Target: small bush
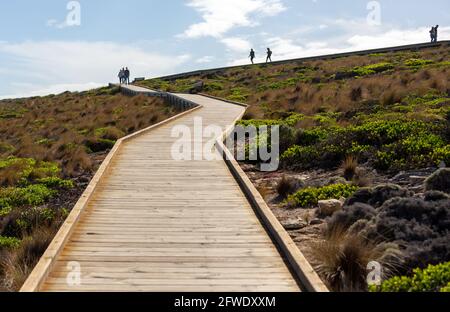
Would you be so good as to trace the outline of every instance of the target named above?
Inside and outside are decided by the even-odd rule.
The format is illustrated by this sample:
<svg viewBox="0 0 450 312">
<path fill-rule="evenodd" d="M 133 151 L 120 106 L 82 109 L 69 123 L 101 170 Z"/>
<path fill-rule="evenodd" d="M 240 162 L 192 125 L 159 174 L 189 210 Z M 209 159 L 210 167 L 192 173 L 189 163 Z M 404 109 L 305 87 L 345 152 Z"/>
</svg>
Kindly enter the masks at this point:
<svg viewBox="0 0 450 312">
<path fill-rule="evenodd" d="M 446 164 L 444 165 L 450 166 L 450 145 L 446 145 L 446 146 L 439 148 L 434 149 L 432 156 L 432 161 L 433 159 L 434 164 L 438 166 L 443 162 Z"/>
<path fill-rule="evenodd" d="M 326 186 L 319 188 L 312 188 L 312 187 L 304 189 L 288 197 L 288 201 L 292 203 L 297 207 L 302 207 L 304 208 L 316 206 L 320 200 L 337 199 L 344 197 L 345 198 L 350 196 L 359 188 L 353 185 L 347 184 L 335 184 L 333 185 Z"/>
<path fill-rule="evenodd" d="M 434 62 L 430 60 L 416 59 L 409 59 L 405 61 L 405 65 L 409 67 L 419 68 L 433 63 Z"/>
<path fill-rule="evenodd" d="M 316 263 L 315 268 L 320 275 L 324 277 L 325 280 L 334 291 L 363 291 L 367 290 L 367 265 L 372 261 L 378 261 L 384 268 L 383 272 L 384 276 L 389 276 L 390 272 L 393 271 L 399 262 L 399 254 L 397 246 L 392 244 L 376 244 L 363 238 L 362 236 L 348 233 L 344 230 L 336 228 L 326 239 L 318 243 L 313 243 L 311 247 L 313 257 Z"/>
<path fill-rule="evenodd" d="M 124 132 L 114 127 L 107 127 L 103 128 L 99 128 L 94 131 L 95 136 L 101 139 L 115 141 L 124 136 L 125 134 Z"/>
<path fill-rule="evenodd" d="M 418 267 L 422 268 L 426 265 L 431 264 L 436 264 L 450 260 L 450 246 L 448 243 L 450 236 L 448 229 L 450 222 L 450 200 L 426 201 L 422 199 L 414 197 L 402 198 L 396 197 L 386 202 L 378 209 L 376 217 L 369 221 L 361 230 L 369 238 L 399 243 L 403 246 L 404 262 L 404 267 L 405 273 L 414 268 Z"/>
<path fill-rule="evenodd" d="M 0 142 L 0 157 L 3 154 L 10 154 L 14 152 L 15 150 L 14 146 L 11 145 L 7 143 Z"/>
<path fill-rule="evenodd" d="M 384 185 L 379 185 L 373 188 L 363 188 L 356 191 L 351 197 L 347 199 L 346 204 L 348 207 L 357 203 L 362 203 L 367 204 L 376 208 L 380 207 L 388 200 L 397 197 L 407 197 L 413 195 L 408 190 L 394 184 L 382 184 Z"/>
<path fill-rule="evenodd" d="M 450 284 L 450 262 L 437 265 L 430 265 L 425 269 L 415 269 L 413 272 L 413 276 L 409 277 L 405 276 L 398 277 L 394 277 L 383 282 L 381 286 L 374 286 L 370 287 L 370 291 L 375 292 L 432 292 L 447 291 Z"/>
<path fill-rule="evenodd" d="M 390 63 L 384 63 L 386 62 L 382 63 L 379 63 L 360 67 L 356 67 L 351 71 L 357 76 L 365 76 L 384 72 L 388 70 L 394 69 L 394 65 Z"/>
<path fill-rule="evenodd" d="M 103 152 L 109 150 L 113 148 L 116 142 L 111 140 L 105 139 L 90 139 L 85 141 L 86 146 L 91 152 L 96 153 Z"/>
<path fill-rule="evenodd" d="M 287 198 L 290 195 L 296 192 L 301 186 L 301 182 L 297 179 L 285 176 L 284 175 L 277 185 L 277 191 L 279 195 L 283 198 Z"/>
<path fill-rule="evenodd" d="M 36 182 L 39 184 L 45 185 L 46 187 L 60 189 L 70 189 L 75 187 L 74 182 L 70 180 L 66 180 L 56 177 L 46 177 L 48 178 L 38 179 Z"/>
<path fill-rule="evenodd" d="M 343 175 L 344 178 L 348 181 L 352 181 L 356 173 L 358 166 L 358 161 L 355 157 L 350 155 L 351 156 L 347 156 L 342 165 Z"/>
<path fill-rule="evenodd" d="M 19 247 L 21 242 L 21 240 L 13 237 L 8 237 L 0 236 L 0 250 L 3 248 L 10 249 L 14 249 Z"/>
<path fill-rule="evenodd" d="M 0 189 L 0 209 L 11 207 L 33 206 L 37 206 L 42 204 L 48 199 L 55 195 L 55 191 L 51 190 L 44 185 L 31 185 L 24 188 L 12 188 Z"/>
<path fill-rule="evenodd" d="M 204 90 L 207 92 L 216 91 L 220 91 L 224 89 L 224 85 L 222 83 L 218 82 L 210 82 L 205 85 Z"/>
<path fill-rule="evenodd" d="M 359 221 L 364 220 L 368 221 L 373 219 L 376 215 L 376 210 L 371 206 L 366 204 L 360 203 L 356 203 L 350 206 L 344 206 L 343 210 L 339 211 L 335 213 L 327 220 L 326 237 L 329 237 L 339 229 L 347 230 L 354 224 Z"/>
<path fill-rule="evenodd" d="M 10 237 L 16 237 L 21 238 L 32 234 L 36 230 L 42 227 L 48 227 L 57 226 L 63 222 L 68 215 L 68 210 L 64 209 L 38 208 L 30 208 L 21 211 L 17 210 L 14 211 L 7 217 L 3 227 L 3 235 Z"/>
<path fill-rule="evenodd" d="M 0 161 L 0 184 L 8 186 L 14 186 L 18 184 L 22 185 L 26 185 L 36 179 L 56 176 L 61 172 L 58 164 L 51 162 L 36 161 L 35 159 L 29 158 L 9 157 Z"/>
<path fill-rule="evenodd" d="M 51 242 L 56 232 L 55 229 L 42 228 L 35 231 L 32 236 L 24 238 L 20 246 L 6 254 L 0 261 L 0 271 L 3 272 L 3 278 L 2 282 L 7 285 L 7 289 L 11 291 L 18 291 L 25 281 Z"/>
<path fill-rule="evenodd" d="M 450 169 L 448 168 L 442 168 L 437 171 L 433 174 L 426 180 L 425 185 L 427 190 L 432 191 L 430 190 L 441 191 L 450 194 Z"/>
</svg>

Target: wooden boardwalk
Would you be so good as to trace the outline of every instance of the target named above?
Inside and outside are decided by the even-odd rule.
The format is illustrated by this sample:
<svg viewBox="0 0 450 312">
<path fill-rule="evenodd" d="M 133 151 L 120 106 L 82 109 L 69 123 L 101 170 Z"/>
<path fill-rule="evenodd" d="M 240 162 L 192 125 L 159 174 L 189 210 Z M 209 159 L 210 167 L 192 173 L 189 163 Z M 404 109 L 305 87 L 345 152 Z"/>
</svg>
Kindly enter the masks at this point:
<svg viewBox="0 0 450 312">
<path fill-rule="evenodd" d="M 50 252 L 43 257 L 22 290 L 57 291 L 229 291 L 237 292 L 258 291 L 301 291 L 297 281 L 252 208 L 238 184 L 223 160 L 198 160 L 176 161 L 171 158 L 171 149 L 174 142 L 180 139 L 170 136 L 175 125 L 182 125 L 193 129 L 195 118 L 202 118 L 203 128 L 209 125 L 217 125 L 225 129 L 244 113 L 245 107 L 231 104 L 197 95 L 179 95 L 202 106 L 202 107 L 128 141 L 119 148 L 88 202 L 78 222 L 72 224 L 73 230 L 55 259 L 49 259 Z M 80 283 L 68 283 L 68 277 L 79 264 L 81 276 Z M 42 275 L 41 269 L 51 261 L 49 273 Z M 30 285 L 39 285 L 37 290 Z"/>
</svg>

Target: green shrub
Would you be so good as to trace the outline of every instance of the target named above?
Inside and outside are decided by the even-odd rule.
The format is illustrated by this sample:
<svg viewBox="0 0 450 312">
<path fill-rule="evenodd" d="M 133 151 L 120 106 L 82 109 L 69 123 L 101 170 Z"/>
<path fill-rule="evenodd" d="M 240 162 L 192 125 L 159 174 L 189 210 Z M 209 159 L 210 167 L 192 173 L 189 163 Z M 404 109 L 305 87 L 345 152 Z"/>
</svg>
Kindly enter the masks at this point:
<svg viewBox="0 0 450 312">
<path fill-rule="evenodd" d="M 46 177 L 48 178 L 39 179 L 36 181 L 38 184 L 42 184 L 49 188 L 68 189 L 74 188 L 74 184 L 73 181 L 69 180 L 65 180 L 58 177 Z"/>
<path fill-rule="evenodd" d="M 231 101 L 241 102 L 245 102 L 250 95 L 251 93 L 248 89 L 239 87 L 238 87 L 230 89 L 232 95 L 230 95 L 226 98 Z"/>
<path fill-rule="evenodd" d="M 60 223 L 67 218 L 68 214 L 68 209 L 56 209 L 36 207 L 33 207 L 13 214 L 10 219 L 10 222 L 7 223 L 3 230 L 4 235 L 11 237 L 16 237 L 23 238 L 28 236 L 32 234 L 37 229 L 47 227 L 51 227 L 58 223 Z"/>
<path fill-rule="evenodd" d="M 318 159 L 320 155 L 318 149 L 313 146 L 302 146 L 294 145 L 288 149 L 281 155 L 280 160 L 290 166 L 301 168 L 307 168 L 311 165 Z"/>
<path fill-rule="evenodd" d="M 405 61 L 405 65 L 409 67 L 413 67 L 417 68 L 425 66 L 433 63 L 434 62 L 430 60 L 416 59 L 409 59 Z"/>
<path fill-rule="evenodd" d="M 301 145 L 302 146 L 307 146 L 316 144 L 321 142 L 327 139 L 329 135 L 329 130 L 318 127 L 310 130 L 304 130 L 299 133 L 297 140 L 297 144 Z"/>
<path fill-rule="evenodd" d="M 20 184 L 20 185 L 24 186 L 30 183 L 34 180 L 39 178 L 56 176 L 60 173 L 60 169 L 57 163 L 49 162 L 40 162 L 35 160 L 31 158 L 25 158 L 9 157 L 0 161 L 0 174 L 7 171 L 10 178 L 10 185 Z"/>
<path fill-rule="evenodd" d="M 320 200 L 337 199 L 344 197 L 345 198 L 351 196 L 354 192 L 358 190 L 358 187 L 353 185 L 347 184 L 336 184 L 317 188 L 309 188 L 303 189 L 293 195 L 289 196 L 288 201 L 292 203 L 297 207 L 301 207 L 304 208 L 316 206 Z"/>
<path fill-rule="evenodd" d="M 440 293 L 441 292 L 449 293 L 450 291 L 450 283 L 449 281 L 448 285 L 440 289 Z"/>
<path fill-rule="evenodd" d="M 382 62 L 384 63 L 380 63 L 358 67 L 353 68 L 352 72 L 357 76 L 365 76 L 384 72 L 390 70 L 394 68 L 394 65 L 390 63 Z"/>
<path fill-rule="evenodd" d="M 35 206 L 43 204 L 47 200 L 57 193 L 43 185 L 30 185 L 22 188 L 10 188 L 0 189 L 0 209 L 12 207 L 31 206 Z"/>
<path fill-rule="evenodd" d="M 237 125 L 240 125 L 245 127 L 248 126 L 260 127 L 263 126 L 272 126 L 277 125 L 281 126 L 283 125 L 291 127 L 295 126 L 299 121 L 303 120 L 304 116 L 305 115 L 294 113 L 284 119 L 259 119 L 241 120 L 237 122 Z"/>
<path fill-rule="evenodd" d="M 223 84 L 219 82 L 216 82 L 212 81 L 214 82 L 209 82 L 205 85 L 204 90 L 207 92 L 216 91 L 220 91 L 224 89 L 224 88 Z"/>
<path fill-rule="evenodd" d="M 2 248 L 11 249 L 15 249 L 19 247 L 21 243 L 21 240 L 17 238 L 11 237 L 6 237 L 0 236 L 0 251 Z"/>
<path fill-rule="evenodd" d="M 421 269 L 415 269 L 412 277 L 408 277 L 404 276 L 391 278 L 383 282 L 381 286 L 374 286 L 370 287 L 370 291 L 375 292 L 427 292 L 448 291 L 448 287 L 450 282 L 450 262 L 449 262 L 437 265 L 431 265 L 427 268 L 423 270 Z"/>
<path fill-rule="evenodd" d="M 439 165 L 443 162 L 448 166 L 450 166 L 450 146 L 448 143 L 447 145 L 443 147 L 439 147 L 435 149 L 434 150 L 432 156 L 431 156 L 434 163 L 434 164 Z"/>
</svg>

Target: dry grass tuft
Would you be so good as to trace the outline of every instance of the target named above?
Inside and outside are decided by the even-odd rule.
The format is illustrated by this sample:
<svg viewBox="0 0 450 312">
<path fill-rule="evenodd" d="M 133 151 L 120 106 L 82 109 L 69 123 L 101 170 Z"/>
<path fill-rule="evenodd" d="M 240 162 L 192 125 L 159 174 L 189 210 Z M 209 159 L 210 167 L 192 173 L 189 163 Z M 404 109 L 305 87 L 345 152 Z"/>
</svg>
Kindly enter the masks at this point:
<svg viewBox="0 0 450 312">
<path fill-rule="evenodd" d="M 296 179 L 291 177 L 285 176 L 283 176 L 281 180 L 278 182 L 277 187 L 277 192 L 281 197 L 282 198 L 286 198 L 297 191 L 299 187 L 299 181 Z"/>
<path fill-rule="evenodd" d="M 317 271 L 325 280 L 332 290 L 342 292 L 367 291 L 367 266 L 370 262 L 375 261 L 379 262 L 383 268 L 383 277 L 387 277 L 392 274 L 399 262 L 399 252 L 396 246 L 387 244 L 376 244 L 354 233 L 349 233 L 345 230 L 336 228 L 322 241 L 317 243 L 313 243 L 311 247 L 312 255 L 317 264 L 315 267 Z"/>
<path fill-rule="evenodd" d="M 0 272 L 2 272 L 3 277 L 1 281 L 0 289 L 8 291 L 18 291 L 25 281 L 51 242 L 56 232 L 56 228 L 39 228 L 34 232 L 32 236 L 25 237 L 22 241 L 22 243 L 18 249 L 5 252 L 4 253 L 0 263 Z"/>
<path fill-rule="evenodd" d="M 354 156 L 350 155 L 345 158 L 345 159 L 342 165 L 343 177 L 348 181 L 352 181 L 355 176 L 357 172 L 358 166 L 358 159 Z"/>
</svg>

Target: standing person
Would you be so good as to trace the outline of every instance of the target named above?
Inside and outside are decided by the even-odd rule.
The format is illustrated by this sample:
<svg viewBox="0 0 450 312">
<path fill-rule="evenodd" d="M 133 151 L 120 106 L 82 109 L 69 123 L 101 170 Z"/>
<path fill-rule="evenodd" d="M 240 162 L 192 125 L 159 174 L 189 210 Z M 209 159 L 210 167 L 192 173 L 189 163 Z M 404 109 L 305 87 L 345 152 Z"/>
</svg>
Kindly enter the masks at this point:
<svg viewBox="0 0 450 312">
<path fill-rule="evenodd" d="M 433 42 L 431 43 L 435 42 L 435 27 L 432 27 L 430 31 L 431 42 Z"/>
<path fill-rule="evenodd" d="M 436 25 L 434 29 L 435 29 L 434 32 L 434 42 L 437 42 L 438 40 L 438 31 L 439 25 Z"/>
<path fill-rule="evenodd" d="M 118 77 L 121 85 L 123 83 L 124 77 L 124 71 L 122 68 L 119 72 Z"/>
<path fill-rule="evenodd" d="M 268 61 L 272 62 L 272 57 L 271 59 L 273 52 L 269 49 L 271 48 L 267 48 L 267 54 L 266 63 L 270 62 Z"/>
<path fill-rule="evenodd" d="M 129 71 L 128 66 L 125 70 L 125 82 L 126 84 L 130 84 L 130 69 Z"/>
<path fill-rule="evenodd" d="M 256 55 L 254 50 L 252 49 L 251 49 L 249 57 L 251 59 L 251 63 L 254 64 L 254 60 Z"/>
</svg>

